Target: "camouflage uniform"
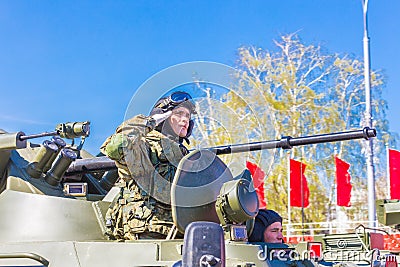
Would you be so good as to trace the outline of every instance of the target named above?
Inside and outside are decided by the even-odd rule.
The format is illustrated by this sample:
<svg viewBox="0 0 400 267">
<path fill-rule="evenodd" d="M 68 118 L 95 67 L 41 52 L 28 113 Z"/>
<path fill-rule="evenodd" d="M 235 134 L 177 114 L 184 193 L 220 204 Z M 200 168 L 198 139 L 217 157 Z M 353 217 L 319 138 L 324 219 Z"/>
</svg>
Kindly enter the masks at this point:
<svg viewBox="0 0 400 267">
<path fill-rule="evenodd" d="M 154 183 L 154 175 L 154 171 L 158 172 L 162 178 L 167 180 L 172 183 L 176 169 L 177 164 L 188 151 L 183 145 L 169 137 L 155 130 L 155 121 L 150 117 L 139 115 L 124 122 L 117 128 L 116 133 L 112 135 L 105 141 L 101 147 L 101 151 L 116 162 L 117 167 L 122 186 L 120 195 L 114 200 L 107 213 L 106 217 L 109 237 L 113 239 L 127 239 L 134 240 L 139 238 L 164 237 L 170 232 L 173 225 L 170 203 L 163 203 L 155 199 L 141 188 L 141 184 L 136 182 L 135 178 L 153 179 L 150 183 Z M 170 194 L 170 190 L 164 190 L 163 194 Z"/>
</svg>

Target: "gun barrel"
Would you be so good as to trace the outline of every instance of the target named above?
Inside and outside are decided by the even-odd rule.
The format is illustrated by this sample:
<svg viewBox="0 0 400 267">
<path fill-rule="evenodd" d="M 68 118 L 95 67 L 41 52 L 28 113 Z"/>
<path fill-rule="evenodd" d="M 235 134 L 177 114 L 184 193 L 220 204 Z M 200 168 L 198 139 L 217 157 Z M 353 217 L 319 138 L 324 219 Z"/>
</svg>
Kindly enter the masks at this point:
<svg viewBox="0 0 400 267">
<path fill-rule="evenodd" d="M 58 132 L 56 131 L 52 131 L 54 132 L 48 132 L 37 134 L 27 135 L 23 135 L 19 136 L 19 140 L 23 141 L 25 140 L 37 138 L 43 137 L 52 136 L 58 135 Z"/>
<path fill-rule="evenodd" d="M 289 149 L 295 146 L 332 142 L 360 139 L 365 139 L 367 140 L 372 137 L 376 137 L 376 130 L 368 127 L 363 128 L 365 129 L 359 130 L 342 132 L 310 136 L 294 138 L 290 137 L 291 136 L 284 137 L 280 140 L 264 141 L 251 143 L 204 148 L 213 151 L 218 155 L 223 154 L 237 153 L 278 148 Z M 105 171 L 116 168 L 115 162 L 107 157 L 105 156 L 88 159 L 78 159 L 73 162 L 64 175 L 70 176 L 79 173 L 91 172 L 101 170 Z"/>
<path fill-rule="evenodd" d="M 367 140 L 372 137 L 376 137 L 376 130 L 368 127 L 363 128 L 365 129 L 359 130 L 342 132 L 325 134 L 293 138 L 289 136 L 282 137 L 282 139 L 280 140 L 265 141 L 242 144 L 223 146 L 208 148 L 213 151 L 218 155 L 223 154 L 237 153 L 269 149 L 281 148 L 286 149 L 290 149 L 295 146 L 299 146 L 306 145 L 322 143 L 342 141 L 358 139 L 365 139 Z"/>
<path fill-rule="evenodd" d="M 115 162 L 107 157 L 105 156 L 100 156 L 102 157 L 98 157 L 87 159 L 78 159 L 73 162 L 69 167 L 65 173 L 66 176 L 71 176 L 80 173 L 84 173 L 102 170 L 103 171 L 114 169 L 116 168 Z"/>
<path fill-rule="evenodd" d="M 294 138 L 289 142 L 293 146 L 322 143 L 328 142 L 347 141 L 345 140 L 363 139 L 368 140 L 372 137 L 376 137 L 376 130 L 366 127 L 362 130 L 359 130 L 343 132 L 335 133 L 304 137 Z"/>
</svg>

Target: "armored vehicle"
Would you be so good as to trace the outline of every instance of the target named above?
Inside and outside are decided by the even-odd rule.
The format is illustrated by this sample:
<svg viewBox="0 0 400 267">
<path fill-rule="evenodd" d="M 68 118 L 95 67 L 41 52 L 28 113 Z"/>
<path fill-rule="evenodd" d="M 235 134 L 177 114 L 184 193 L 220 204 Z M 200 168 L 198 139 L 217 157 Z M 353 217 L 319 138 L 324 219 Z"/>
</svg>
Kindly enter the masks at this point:
<svg viewBox="0 0 400 267">
<path fill-rule="evenodd" d="M 354 139 L 368 139 L 376 135 L 375 129 L 365 128 L 361 130 L 296 138 L 286 137 L 279 140 L 224 146 L 192 151 L 180 161 L 171 189 L 171 205 L 176 232 L 184 234 L 184 239 L 176 239 L 173 234 L 164 240 L 152 239 L 129 241 L 108 240 L 106 234 L 105 213 L 119 190 L 115 184 L 118 178 L 114 162 L 103 156 L 94 157 L 81 148 L 90 132 L 90 122 L 59 123 L 53 131 L 40 134 L 27 135 L 23 132 L 9 133 L 2 131 L 0 137 L 0 266 L 50 266 L 65 267 L 136 266 L 302 266 L 333 265 L 316 256 L 301 258 L 296 247 L 284 244 L 251 244 L 247 240 L 258 211 L 258 200 L 248 171 L 244 170 L 239 176 L 234 177 L 229 169 L 218 156 L 219 154 L 234 153 L 273 148 L 289 149 L 294 146 Z M 29 141 L 39 137 L 49 137 L 38 145 Z M 391 222 L 391 215 L 387 214 L 386 220 Z M 79 145 L 73 142 L 80 137 Z"/>
<path fill-rule="evenodd" d="M 356 227 L 352 232 L 329 234 L 322 235 L 314 237 L 314 241 L 320 244 L 324 263 L 329 264 L 354 265 L 364 266 L 365 265 L 376 266 L 397 267 L 400 260 L 399 251 L 400 243 L 398 231 L 400 223 L 400 200 L 394 200 L 380 199 L 376 201 L 377 216 L 378 221 L 381 225 L 388 226 L 392 228 L 390 232 L 382 228 L 368 227 L 361 224 Z M 301 251 L 306 249 L 306 244 L 299 243 L 297 250 Z"/>
</svg>

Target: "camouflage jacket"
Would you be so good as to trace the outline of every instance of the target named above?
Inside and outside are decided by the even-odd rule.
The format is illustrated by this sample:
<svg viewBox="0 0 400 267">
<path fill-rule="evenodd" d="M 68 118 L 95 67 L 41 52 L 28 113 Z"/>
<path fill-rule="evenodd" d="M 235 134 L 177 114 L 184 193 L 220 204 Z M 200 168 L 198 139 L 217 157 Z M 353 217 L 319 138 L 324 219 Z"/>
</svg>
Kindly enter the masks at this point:
<svg viewBox="0 0 400 267">
<path fill-rule="evenodd" d="M 170 187 L 173 180 L 178 163 L 187 152 L 186 148 L 181 144 L 157 131 L 153 130 L 155 126 L 154 120 L 149 117 L 138 115 L 124 122 L 117 128 L 116 132 L 105 141 L 101 147 L 101 151 L 116 162 L 118 172 L 124 186 L 121 189 L 121 193 L 111 206 L 106 217 L 110 237 L 118 239 L 136 239 L 145 233 L 155 233 L 167 236 L 173 225 L 170 202 Z"/>
</svg>

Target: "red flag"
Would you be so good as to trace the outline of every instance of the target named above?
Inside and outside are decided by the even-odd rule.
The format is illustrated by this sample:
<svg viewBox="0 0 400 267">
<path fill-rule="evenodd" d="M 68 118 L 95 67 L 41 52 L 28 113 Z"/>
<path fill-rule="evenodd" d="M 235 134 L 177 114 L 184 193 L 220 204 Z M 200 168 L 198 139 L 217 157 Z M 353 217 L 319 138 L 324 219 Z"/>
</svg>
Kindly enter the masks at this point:
<svg viewBox="0 0 400 267">
<path fill-rule="evenodd" d="M 390 186 L 390 195 L 391 199 L 400 199 L 400 152 L 396 150 L 390 149 L 389 150 L 389 166 Z"/>
<path fill-rule="evenodd" d="M 336 175 L 337 193 L 337 205 L 340 206 L 350 207 L 351 205 L 350 201 L 351 197 L 351 192 L 352 188 L 351 181 L 351 177 L 349 173 L 348 172 L 348 168 L 349 170 L 350 166 L 351 165 L 335 156 Z"/>
<path fill-rule="evenodd" d="M 265 209 L 266 207 L 266 202 L 264 194 L 264 183 L 265 173 L 257 164 L 247 161 L 246 162 L 246 166 L 247 168 L 250 172 L 252 176 L 253 180 L 254 187 L 258 197 L 259 203 L 259 208 L 261 209 Z"/>
<path fill-rule="evenodd" d="M 306 164 L 300 162 L 292 159 L 290 159 L 290 205 L 296 207 L 307 207 L 309 204 L 309 190 L 306 178 L 304 172 L 306 168 Z"/>
</svg>

